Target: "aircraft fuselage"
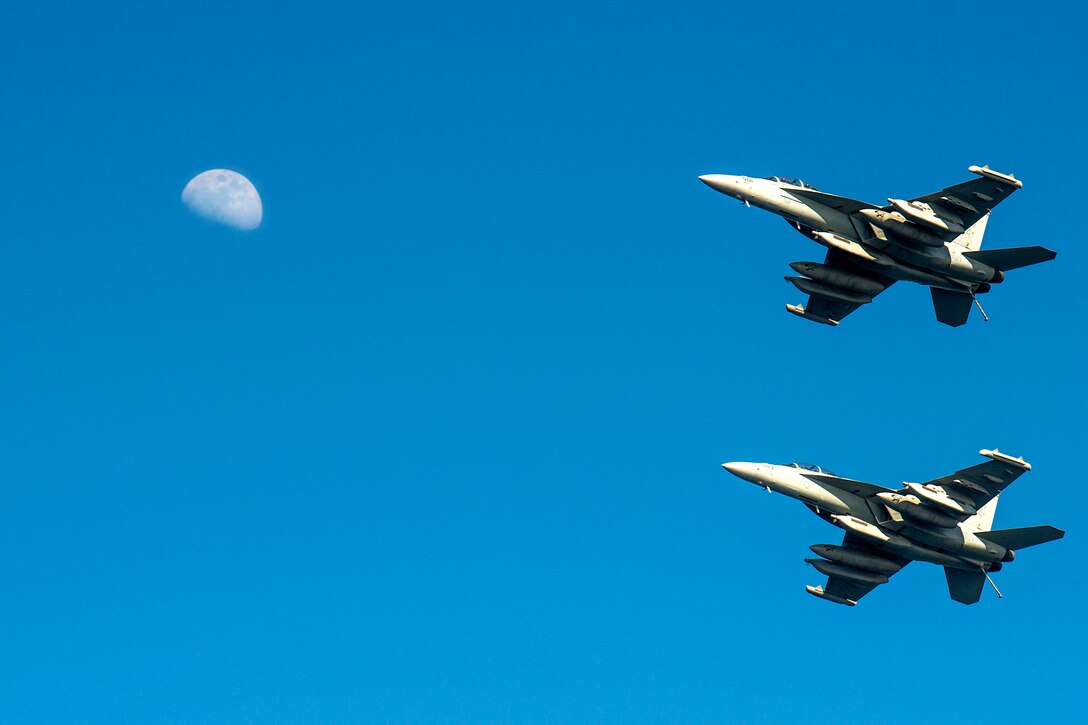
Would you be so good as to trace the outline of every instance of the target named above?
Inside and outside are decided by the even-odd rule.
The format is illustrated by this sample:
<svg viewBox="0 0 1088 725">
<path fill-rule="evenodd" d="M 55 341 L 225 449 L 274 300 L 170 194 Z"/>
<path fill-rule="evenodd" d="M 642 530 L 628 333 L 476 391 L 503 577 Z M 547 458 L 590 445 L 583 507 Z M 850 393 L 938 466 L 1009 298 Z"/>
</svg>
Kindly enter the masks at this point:
<svg viewBox="0 0 1088 725">
<path fill-rule="evenodd" d="M 958 291 L 985 291 L 984 285 L 1001 279 L 1000 273 L 990 266 L 963 256 L 964 247 L 953 242 L 945 242 L 913 225 L 899 222 L 897 218 L 879 210 L 864 210 L 853 216 L 822 203 L 790 193 L 796 186 L 784 182 L 754 177 L 714 174 L 699 177 L 717 191 L 784 218 L 800 231 L 826 246 L 832 241 L 815 237 L 813 232 L 824 232 L 860 246 L 880 261 L 875 262 L 864 254 L 855 254 L 852 261 L 885 277 Z"/>
<path fill-rule="evenodd" d="M 722 465 L 726 470 L 738 477 L 766 489 L 801 501 L 822 519 L 838 527 L 862 537 L 872 546 L 904 558 L 976 571 L 982 566 L 988 569 L 1007 558 L 1010 553 L 1003 547 L 983 540 L 962 525 L 952 521 L 953 526 L 934 526 L 909 517 L 894 517 L 884 501 L 864 498 L 847 490 L 852 482 L 843 479 L 842 488 L 831 482 L 813 480 L 805 475 L 807 470 L 796 466 L 761 463 L 735 462 Z M 822 479 L 835 478 L 823 473 Z"/>
</svg>

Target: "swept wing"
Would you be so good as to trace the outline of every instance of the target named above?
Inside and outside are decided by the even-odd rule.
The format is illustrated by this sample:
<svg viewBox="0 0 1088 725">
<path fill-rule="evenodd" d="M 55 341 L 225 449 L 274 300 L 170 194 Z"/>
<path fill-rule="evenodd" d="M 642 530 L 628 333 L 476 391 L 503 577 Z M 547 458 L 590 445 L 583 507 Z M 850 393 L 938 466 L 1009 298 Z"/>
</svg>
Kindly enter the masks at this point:
<svg viewBox="0 0 1088 725">
<path fill-rule="evenodd" d="M 921 484 L 921 488 L 935 495 L 938 501 L 943 494 L 950 498 L 955 502 L 967 503 L 964 513 L 956 517 L 964 521 L 972 513 L 970 509 L 979 510 L 997 496 L 1007 487 L 1024 473 L 1031 469 L 1030 465 L 1020 459 L 996 451 L 982 450 L 980 454 L 991 458 L 991 460 Z M 913 493 L 922 493 L 924 498 L 925 492 L 912 487 Z M 953 513 L 947 506 L 943 509 L 949 513 Z"/>
<path fill-rule="evenodd" d="M 865 209 L 880 209 L 880 206 L 848 198 L 811 189 L 797 188 L 788 188 L 788 193 L 793 196 L 809 200 L 840 211 L 849 215 Z"/>
<path fill-rule="evenodd" d="M 823 587 L 805 587 L 814 596 L 836 603 L 852 606 L 878 586 L 886 582 L 910 561 L 876 549 L 854 534 L 846 531 L 841 547 L 812 547 L 825 558 L 817 559 L 806 559 L 807 563 L 829 576 Z M 820 548 L 833 549 L 827 553 L 818 552 Z"/>
<path fill-rule="evenodd" d="M 979 174 L 979 178 L 944 188 L 939 191 L 910 199 L 909 203 L 926 205 L 940 213 L 936 215 L 946 221 L 952 219 L 957 227 L 970 228 L 1001 202 L 1023 185 L 1012 176 L 995 172 L 985 166 L 981 167 L 972 166 L 968 169 L 973 173 Z M 867 210 L 895 211 L 896 206 L 881 206 L 810 189 L 790 188 L 789 193 L 794 196 L 813 201 L 851 215 Z M 962 230 L 949 228 L 946 233 L 948 238 L 952 238 Z M 929 228 L 930 232 L 941 233 L 937 230 Z"/>
<path fill-rule="evenodd" d="M 794 284 L 805 291 L 809 292 L 809 299 L 802 309 L 789 307 L 790 311 L 812 320 L 834 325 L 885 290 L 893 284 L 895 280 L 878 275 L 853 263 L 848 255 L 835 249 L 828 249 L 823 266 L 867 279 L 873 283 L 873 287 L 866 293 L 838 289 L 824 285 L 817 281 L 810 281 L 799 284 L 791 279 Z M 803 266 L 801 270 L 805 274 Z"/>
<path fill-rule="evenodd" d="M 1022 183 L 1011 176 L 995 172 L 986 167 L 973 167 L 969 171 L 979 174 L 979 178 L 944 188 L 939 191 L 910 199 L 909 201 L 928 205 L 950 213 L 954 217 L 962 221 L 964 229 L 970 227 L 1018 189 L 1022 187 Z M 841 211 L 847 214 L 855 214 L 860 211 L 870 209 L 874 210 L 893 211 L 894 207 L 877 205 L 810 189 L 790 188 L 789 193 L 794 196 L 810 200 Z"/>
<path fill-rule="evenodd" d="M 802 475 L 812 481 L 821 484 L 826 484 L 835 488 L 849 492 L 867 499 L 879 493 L 889 492 L 893 490 L 884 487 L 855 480 L 822 473 L 802 471 Z"/>
<path fill-rule="evenodd" d="M 991 171 L 988 167 L 970 167 L 971 172 L 980 174 L 980 178 L 947 187 L 937 192 L 909 200 L 926 204 L 947 210 L 963 221 L 963 225 L 966 229 L 972 226 L 1001 202 L 1022 186 L 1021 182 L 1009 176 Z"/>
</svg>

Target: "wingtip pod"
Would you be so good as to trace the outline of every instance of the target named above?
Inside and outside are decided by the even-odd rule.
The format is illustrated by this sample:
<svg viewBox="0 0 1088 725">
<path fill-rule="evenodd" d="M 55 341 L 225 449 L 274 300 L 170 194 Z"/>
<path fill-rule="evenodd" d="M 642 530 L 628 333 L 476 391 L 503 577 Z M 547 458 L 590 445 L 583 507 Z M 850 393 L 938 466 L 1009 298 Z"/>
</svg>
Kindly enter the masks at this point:
<svg viewBox="0 0 1088 725">
<path fill-rule="evenodd" d="M 816 597 L 831 602 L 848 606 L 856 606 L 857 601 L 839 597 L 825 593 L 821 587 L 817 586 L 806 585 L 806 591 Z"/>
<path fill-rule="evenodd" d="M 993 460 L 1011 464 L 1025 471 L 1032 471 L 1031 465 L 1025 461 L 1023 457 L 1014 457 L 1003 453 L 996 449 L 981 449 L 978 454 Z"/>
<path fill-rule="evenodd" d="M 967 171 L 1016 188 L 1023 188 L 1022 182 L 1016 179 L 1013 174 L 1004 174 L 992 170 L 986 164 L 981 167 L 975 165 L 970 165 Z"/>
<path fill-rule="evenodd" d="M 810 313 L 805 310 L 803 306 L 787 304 L 786 307 L 787 311 L 801 318 L 827 325 L 834 327 L 839 324 L 837 321 Z"/>
</svg>

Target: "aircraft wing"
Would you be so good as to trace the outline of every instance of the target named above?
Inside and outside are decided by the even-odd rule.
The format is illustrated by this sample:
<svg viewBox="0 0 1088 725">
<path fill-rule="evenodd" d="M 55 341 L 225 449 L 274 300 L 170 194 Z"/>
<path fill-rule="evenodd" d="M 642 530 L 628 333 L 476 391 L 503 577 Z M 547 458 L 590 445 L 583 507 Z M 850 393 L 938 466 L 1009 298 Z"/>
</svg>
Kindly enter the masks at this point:
<svg viewBox="0 0 1088 725">
<path fill-rule="evenodd" d="M 821 559 L 805 559 L 819 570 L 826 570 L 828 577 L 826 584 L 822 587 L 809 587 L 808 591 L 818 597 L 834 602 L 852 606 L 878 586 L 884 583 L 910 561 L 876 549 L 854 534 L 846 532 L 841 546 L 865 555 L 878 557 L 885 563 L 880 572 L 828 561 Z"/>
<path fill-rule="evenodd" d="M 867 498 L 883 492 L 892 492 L 892 490 L 884 487 L 859 481 L 826 474 L 805 471 L 801 471 L 801 475 L 816 483 L 823 484 Z"/>
<path fill-rule="evenodd" d="M 969 228 L 1015 191 L 1023 185 L 1011 177 L 995 173 L 986 168 L 975 171 L 982 174 L 979 178 L 948 187 L 937 192 L 910 200 L 932 205 L 936 204 L 948 209 L 963 220 L 965 228 Z M 970 167 L 974 172 L 976 167 Z"/>
<path fill-rule="evenodd" d="M 853 214 L 865 209 L 880 209 L 881 207 L 873 204 L 810 189 L 793 188 L 787 190 L 790 195 L 812 201 L 838 210 L 845 214 Z"/>
<path fill-rule="evenodd" d="M 952 474 L 927 482 L 922 486 L 939 486 L 955 498 L 968 500 L 976 509 L 980 509 L 1024 473 L 1030 470 L 1030 466 L 1021 459 L 1017 459 L 995 451 L 982 451 L 983 454 L 994 459 L 965 469 L 959 470 Z"/>
<path fill-rule="evenodd" d="M 980 178 L 947 187 L 937 192 L 914 198 L 909 201 L 935 205 L 947 209 L 963 220 L 965 228 L 969 228 L 1015 191 L 1023 185 L 1012 176 L 995 172 L 986 167 L 981 168 L 972 166 L 969 171 L 980 174 Z M 893 210 L 887 206 L 880 206 L 811 189 L 791 188 L 787 191 L 793 196 L 812 201 L 838 210 L 849 215 L 868 209 Z"/>
<path fill-rule="evenodd" d="M 849 301 L 812 292 L 803 311 L 812 317 L 821 318 L 831 321 L 836 324 L 867 302 Z M 878 283 L 880 287 L 875 294 L 869 296 L 870 300 L 893 284 L 895 280 L 878 275 L 870 271 L 861 268 L 850 260 L 849 255 L 834 249 L 829 249 L 825 257 L 824 264 L 829 267 L 866 277 Z"/>
</svg>

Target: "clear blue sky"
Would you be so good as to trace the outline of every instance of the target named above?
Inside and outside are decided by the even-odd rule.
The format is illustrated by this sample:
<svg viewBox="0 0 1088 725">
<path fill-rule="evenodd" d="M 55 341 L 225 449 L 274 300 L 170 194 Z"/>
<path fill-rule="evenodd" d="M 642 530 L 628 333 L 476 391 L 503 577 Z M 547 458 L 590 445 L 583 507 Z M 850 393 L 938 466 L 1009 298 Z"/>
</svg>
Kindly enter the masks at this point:
<svg viewBox="0 0 1088 725">
<path fill-rule="evenodd" d="M 1041 4 L 816 5 L 447 2 L 305 4 L 7 5 L 0 31 L 2 166 L 0 314 L 0 719 L 7 721 L 835 721 L 1071 721 L 1084 714 L 1085 634 L 1083 474 L 1086 393 L 1084 363 L 1085 9 Z M 936 324 L 927 290 L 902 284 L 834 330 L 794 319 L 782 307 L 803 298 L 781 279 L 791 261 L 819 258 L 822 251 L 773 217 L 723 198 L 696 181 L 699 173 L 785 174 L 864 200 L 920 195 L 969 178 L 966 166 L 985 163 L 1023 178 L 1026 187 L 993 214 L 986 246 L 1050 245 L 1058 260 L 1013 274 L 984 301 L 993 321 L 952 329 Z M 969 608 L 950 601 L 940 568 L 915 564 L 852 610 L 819 602 L 802 589 L 823 580 L 801 560 L 840 534 L 791 500 L 766 495 L 720 470 L 723 460 L 811 460 L 876 484 L 927 479 L 979 461 L 978 449 L 999 446 L 1036 466 L 1001 499 L 999 527 L 1050 523 L 1070 530 L 1066 540 L 1028 551 L 996 577 L 1007 595 Z M 216 166 L 246 173 L 265 199 L 264 226 L 245 234 L 196 220 L 179 201 L 187 179 Z"/>
</svg>

